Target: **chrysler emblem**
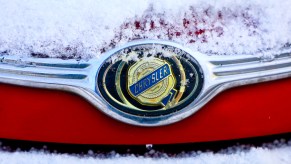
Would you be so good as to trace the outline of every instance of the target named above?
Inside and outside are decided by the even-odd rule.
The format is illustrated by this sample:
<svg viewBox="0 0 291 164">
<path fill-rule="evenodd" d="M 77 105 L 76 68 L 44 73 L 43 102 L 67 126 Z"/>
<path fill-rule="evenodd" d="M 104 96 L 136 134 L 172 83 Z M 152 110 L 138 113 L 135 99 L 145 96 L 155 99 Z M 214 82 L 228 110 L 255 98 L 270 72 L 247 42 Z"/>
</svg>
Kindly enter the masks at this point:
<svg viewBox="0 0 291 164">
<path fill-rule="evenodd" d="M 164 115 L 176 113 L 195 100 L 200 93 L 204 82 L 202 70 L 196 60 L 190 56 L 187 52 L 172 46 L 156 44 L 157 45 L 139 45 L 128 47 L 119 51 L 114 54 L 114 62 L 111 57 L 103 63 L 99 72 L 97 83 L 102 96 L 114 107 L 119 110 L 126 113 L 139 116 L 141 115 L 149 117 L 149 118 Z"/>
</svg>

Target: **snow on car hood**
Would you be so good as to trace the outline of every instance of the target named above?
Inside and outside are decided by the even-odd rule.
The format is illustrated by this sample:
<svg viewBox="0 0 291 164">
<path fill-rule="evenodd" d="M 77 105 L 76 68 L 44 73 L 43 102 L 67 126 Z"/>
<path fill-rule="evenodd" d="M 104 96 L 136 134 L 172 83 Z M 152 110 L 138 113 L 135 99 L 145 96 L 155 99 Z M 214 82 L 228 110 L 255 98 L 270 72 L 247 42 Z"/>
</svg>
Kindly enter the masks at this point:
<svg viewBox="0 0 291 164">
<path fill-rule="evenodd" d="M 132 0 L 109 0 L 105 1 L 99 0 L 69 0 L 65 1 L 51 0 L 13 0 L 9 1 L 5 0 L 0 0 L 1 7 L 0 22 L 0 54 L 42 57 L 81 58 L 88 58 L 99 55 L 108 50 L 133 40 L 142 38 L 171 40 L 184 45 L 195 51 L 199 51 L 206 54 L 225 54 L 229 55 L 242 54 L 256 55 L 267 50 L 278 50 L 291 43 L 291 1 L 279 0 L 265 0 L 267 1 L 253 0 L 248 1 L 242 0 L 233 1 L 231 0 L 208 0 L 210 1 L 198 0 L 193 1 L 185 0 L 162 0 L 158 1 L 150 0 L 142 0 L 138 1 Z"/>
</svg>

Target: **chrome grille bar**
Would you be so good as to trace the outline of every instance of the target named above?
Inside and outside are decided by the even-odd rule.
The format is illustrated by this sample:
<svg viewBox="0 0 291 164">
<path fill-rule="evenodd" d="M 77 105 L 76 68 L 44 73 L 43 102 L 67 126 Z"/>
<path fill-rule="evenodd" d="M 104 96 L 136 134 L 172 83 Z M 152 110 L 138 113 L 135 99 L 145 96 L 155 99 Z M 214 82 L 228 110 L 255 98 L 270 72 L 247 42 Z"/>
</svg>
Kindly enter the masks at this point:
<svg viewBox="0 0 291 164">
<path fill-rule="evenodd" d="M 56 59 L 45 59 L 25 58 L 20 59 L 16 57 L 12 56 L 0 56 L 0 78 L 4 80 L 1 81 L 11 81 L 8 83 L 17 83 L 17 81 L 21 81 L 21 85 L 29 86 L 33 86 L 32 82 L 33 83 L 41 83 L 52 84 L 67 85 L 78 86 L 82 87 L 93 88 L 89 83 L 90 80 L 88 76 L 92 71 L 92 67 L 90 62 L 86 61 L 66 60 Z M 15 80 L 15 82 L 12 81 Z"/>
</svg>

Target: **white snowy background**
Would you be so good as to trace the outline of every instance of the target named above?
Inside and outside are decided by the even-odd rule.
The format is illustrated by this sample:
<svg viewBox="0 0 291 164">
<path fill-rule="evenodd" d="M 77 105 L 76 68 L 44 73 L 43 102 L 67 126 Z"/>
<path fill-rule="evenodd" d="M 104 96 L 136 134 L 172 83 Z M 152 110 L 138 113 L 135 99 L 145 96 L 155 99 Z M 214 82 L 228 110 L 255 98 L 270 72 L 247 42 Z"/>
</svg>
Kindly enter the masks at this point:
<svg viewBox="0 0 291 164">
<path fill-rule="evenodd" d="M 1 150 L 0 153 L 0 163 L 9 163 L 13 164 L 24 163 L 34 164 L 45 163 L 67 164 L 92 163 L 121 163 L 119 164 L 128 163 L 141 163 L 145 164 L 150 163 L 163 163 L 167 164 L 176 163 L 190 164 L 197 163 L 222 164 L 249 164 L 247 163 L 256 164 L 290 164 L 291 160 L 291 140 L 279 139 L 269 143 L 265 143 L 260 146 L 252 146 L 251 144 L 231 146 L 225 149 L 222 149 L 216 152 L 210 150 L 202 151 L 197 150 L 193 151 L 180 152 L 176 154 L 169 154 L 157 151 L 153 149 L 142 155 L 127 153 L 129 154 L 120 154 L 113 151 L 106 153 L 95 152 L 92 150 L 88 150 L 88 152 L 83 154 L 53 153 L 47 152 L 46 149 L 38 149 L 40 150 L 33 149 L 29 151 L 23 151 L 19 150 L 12 152 Z"/>
<path fill-rule="evenodd" d="M 257 55 L 266 51 L 276 51 L 291 43 L 291 0 L 285 0 L 195 0 L 117 0 L 0 0 L 0 54 L 15 55 L 21 57 L 33 56 L 38 57 L 51 57 L 85 59 L 101 55 L 105 51 L 133 40 L 143 38 L 172 40 L 192 49 L 206 54 L 227 55 L 245 54 L 250 55 Z M 165 154 L 157 158 L 129 154 L 123 155 L 115 153 L 106 158 L 101 155 L 89 151 L 87 156 L 52 153 L 41 151 L 21 151 L 11 152 L 0 149 L 0 163 L 78 163 L 82 162 L 91 163 L 101 162 L 106 163 L 154 163 L 178 163 L 258 163 L 291 163 L 291 146 L 290 141 L 275 141 L 267 146 L 248 147 L 246 151 L 244 146 L 233 147 L 219 152 L 208 151 L 204 152 L 196 151 L 184 153 L 178 153 L 176 157 L 169 157 Z"/>
<path fill-rule="evenodd" d="M 0 52 L 11 55 L 52 57 L 83 58 L 87 58 L 100 55 L 103 52 L 116 46 L 122 45 L 131 40 L 143 38 L 172 40 L 189 47 L 194 50 L 209 54 L 225 54 L 229 55 L 240 54 L 249 54 L 253 55 L 270 49 L 275 50 L 279 49 L 287 43 L 291 43 L 291 0 L 207 0 L 137 0 L 33 0 L 0 0 Z"/>
</svg>

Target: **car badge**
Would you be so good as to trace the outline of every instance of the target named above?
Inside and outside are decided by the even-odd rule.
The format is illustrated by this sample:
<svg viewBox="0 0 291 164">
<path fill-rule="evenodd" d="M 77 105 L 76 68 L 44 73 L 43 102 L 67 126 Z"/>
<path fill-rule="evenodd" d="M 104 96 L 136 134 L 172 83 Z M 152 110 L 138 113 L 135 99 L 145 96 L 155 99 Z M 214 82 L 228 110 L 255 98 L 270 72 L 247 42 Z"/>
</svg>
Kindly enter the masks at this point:
<svg viewBox="0 0 291 164">
<path fill-rule="evenodd" d="M 277 52 L 272 60 L 266 60 L 265 55 L 259 56 L 242 55 L 230 56 L 210 56 L 193 51 L 177 43 L 168 41 L 154 40 L 138 40 L 114 49 L 88 61 L 82 60 L 79 61 L 71 59 L 66 60 L 46 58 L 17 58 L 12 56 L 2 55 L 0 59 L 0 82 L 24 86 L 57 89 L 73 92 L 78 94 L 86 99 L 99 110 L 116 119 L 129 124 L 141 126 L 158 126 L 170 124 L 184 119 L 197 111 L 216 95 L 226 89 L 237 86 L 284 78 L 291 76 L 291 49 L 285 48 Z"/>
<path fill-rule="evenodd" d="M 204 80 L 202 70 L 197 61 L 186 52 L 173 46 L 157 44 L 155 45 L 150 44 L 146 45 L 137 45 L 122 49 L 114 54 L 113 58 L 108 58 L 101 67 L 99 72 L 97 81 L 98 85 L 98 89 L 101 94 L 112 106 L 121 111 L 130 115 L 139 116 L 146 116 L 152 118 L 163 115 L 167 115 L 178 112 L 195 100 L 198 96 L 202 89 Z"/>
</svg>

